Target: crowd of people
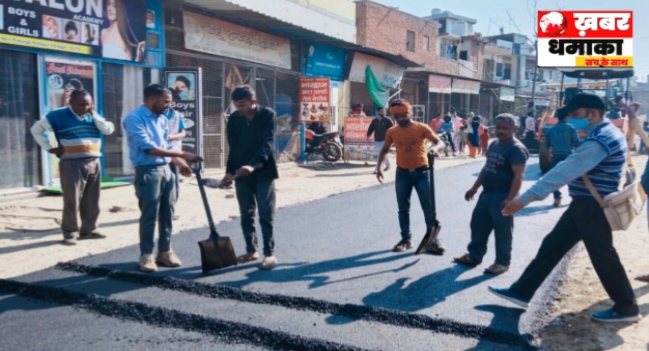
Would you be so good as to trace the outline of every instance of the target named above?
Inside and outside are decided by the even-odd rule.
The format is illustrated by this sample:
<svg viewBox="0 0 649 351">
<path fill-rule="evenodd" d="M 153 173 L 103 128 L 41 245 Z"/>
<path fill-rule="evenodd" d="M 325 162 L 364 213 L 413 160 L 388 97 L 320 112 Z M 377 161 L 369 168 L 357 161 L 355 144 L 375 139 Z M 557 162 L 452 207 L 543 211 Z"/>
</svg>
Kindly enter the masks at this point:
<svg viewBox="0 0 649 351">
<path fill-rule="evenodd" d="M 507 113 L 495 117 L 495 140 L 489 144 L 489 134 L 477 115 L 462 119 L 453 111 L 442 118 L 438 116 L 428 125 L 412 121 L 412 106 L 405 100 L 393 100 L 388 108 L 394 120 L 386 118 L 386 109 L 381 107 L 366 136 L 374 138 L 380 151 L 374 173 L 381 184 L 390 165 L 386 156 L 393 145 L 396 149 L 396 171 L 395 188 L 401 239 L 393 248 L 393 252 L 403 252 L 414 248 L 410 219 L 411 196 L 413 189 L 417 192 L 431 244 L 426 250 L 433 255 L 443 255 L 447 250 L 436 235 L 430 190 L 428 154 L 439 155 L 447 146 L 440 136 L 445 134 L 453 150 L 461 152 L 464 142 L 469 148 L 469 156 L 476 158 L 480 149 L 487 160 L 474 184 L 463 197 L 470 202 L 482 188 L 470 222 L 471 235 L 466 254 L 453 258 L 456 264 L 475 266 L 480 265 L 486 253 L 489 236 L 495 232 L 496 261 L 485 270 L 485 274 L 503 274 L 510 269 L 515 214 L 532 202 L 541 200 L 554 193 L 555 205 L 561 201 L 560 188 L 567 184 L 572 201 L 554 228 L 543 241 L 537 255 L 514 284 L 508 288 L 489 287 L 489 292 L 526 308 L 536 291 L 554 268 L 576 243 L 583 241 L 602 284 L 615 305 L 610 309 L 592 314 L 593 319 L 604 322 L 635 321 L 640 319 L 638 305 L 625 270 L 613 245 L 612 230 L 597 199 L 616 192 L 627 163 L 627 138 L 605 117 L 606 103 L 596 95 L 581 93 L 572 98 L 568 105 L 557 111 L 560 122 L 548 132 L 547 145 L 553 157 L 553 169 L 524 193 L 520 194 L 529 155 L 527 148 L 515 136 L 519 128 L 519 118 Z M 121 122 L 128 141 L 130 159 L 135 166 L 134 186 L 141 213 L 139 223 L 140 252 L 139 265 L 143 272 L 155 272 L 159 266 L 178 267 L 183 263 L 170 247 L 174 210 L 178 196 L 178 175 L 192 176 L 191 164 L 204 161 L 200 156 L 182 150 L 179 141 L 183 135 L 182 116 L 172 110 L 172 92 L 161 84 L 151 84 L 144 89 L 144 103 Z M 274 150 L 275 111 L 257 103 L 254 90 L 245 84 L 232 90 L 231 100 L 235 108 L 227 123 L 228 159 L 223 185 L 234 183 L 241 216 L 241 224 L 247 252 L 237 258 L 239 264 L 260 260 L 259 247 L 254 222 L 258 211 L 263 240 L 263 259 L 259 268 L 267 271 L 276 267 L 274 228 L 276 198 L 275 181 L 279 177 Z M 65 245 L 74 245 L 77 239 L 103 239 L 107 236 L 97 232 L 97 219 L 99 215 L 101 135 L 113 133 L 114 125 L 95 113 L 91 94 L 79 88 L 71 93 L 69 106 L 51 112 L 31 128 L 37 142 L 45 149 L 59 157 L 64 200 L 62 227 Z M 59 147 L 51 147 L 46 136 L 46 131 L 54 131 Z M 587 136 L 580 143 L 576 138 L 577 131 L 583 131 Z M 156 223 L 158 227 L 157 255 L 154 256 Z M 642 185 L 649 188 L 649 174 L 644 175 Z M 353 115 L 362 115 L 362 106 L 356 106 Z M 426 146 L 427 140 L 434 144 L 430 152 Z M 78 213 L 81 218 L 81 227 L 77 222 Z M 648 276 L 637 278 L 648 282 Z"/>
</svg>

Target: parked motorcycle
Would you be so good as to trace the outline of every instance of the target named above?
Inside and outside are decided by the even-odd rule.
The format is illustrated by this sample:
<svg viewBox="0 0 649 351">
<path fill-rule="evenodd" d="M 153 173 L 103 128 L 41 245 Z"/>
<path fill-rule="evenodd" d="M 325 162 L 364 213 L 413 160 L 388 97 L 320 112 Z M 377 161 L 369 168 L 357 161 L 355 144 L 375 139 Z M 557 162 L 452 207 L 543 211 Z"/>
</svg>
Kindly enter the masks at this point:
<svg viewBox="0 0 649 351">
<path fill-rule="evenodd" d="M 322 134 L 315 134 L 312 130 L 307 130 L 305 136 L 306 142 L 305 151 L 308 160 L 316 157 L 321 154 L 325 160 L 331 162 L 337 162 L 342 158 L 343 152 L 342 143 L 338 137 L 339 133 L 337 132 L 330 132 Z"/>
</svg>

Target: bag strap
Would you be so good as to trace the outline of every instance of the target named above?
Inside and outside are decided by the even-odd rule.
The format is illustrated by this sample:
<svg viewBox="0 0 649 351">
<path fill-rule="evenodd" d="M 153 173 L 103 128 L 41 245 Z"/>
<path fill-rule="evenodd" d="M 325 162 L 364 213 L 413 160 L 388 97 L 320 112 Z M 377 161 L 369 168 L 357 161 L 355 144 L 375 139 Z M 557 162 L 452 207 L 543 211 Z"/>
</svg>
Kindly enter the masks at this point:
<svg viewBox="0 0 649 351">
<path fill-rule="evenodd" d="M 605 205 L 604 201 L 600 195 L 597 191 L 587 175 L 585 173 L 582 177 L 584 181 L 585 184 L 593 196 L 597 201 L 603 209 Z"/>
</svg>

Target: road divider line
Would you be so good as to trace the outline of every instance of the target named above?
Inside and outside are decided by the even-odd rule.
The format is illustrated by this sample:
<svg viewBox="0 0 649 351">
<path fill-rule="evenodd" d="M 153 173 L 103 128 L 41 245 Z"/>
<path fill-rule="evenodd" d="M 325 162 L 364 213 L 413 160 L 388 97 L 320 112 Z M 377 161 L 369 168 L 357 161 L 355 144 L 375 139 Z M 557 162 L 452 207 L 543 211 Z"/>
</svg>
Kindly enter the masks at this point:
<svg viewBox="0 0 649 351">
<path fill-rule="evenodd" d="M 325 351 L 364 351 L 365 349 L 313 338 L 308 338 L 266 328 L 260 327 L 187 313 L 167 308 L 151 306 L 143 303 L 116 300 L 92 294 L 84 294 L 63 289 L 8 280 L 0 279 L 0 293 L 11 294 L 61 305 L 68 305 L 109 317 L 149 324 L 158 327 L 179 329 L 213 336 L 221 341 L 229 344 L 240 343 L 282 351 L 302 350 Z"/>
<path fill-rule="evenodd" d="M 251 292 L 238 288 L 221 285 L 215 285 L 182 279 L 113 270 L 101 267 L 85 265 L 74 262 L 57 263 L 55 268 L 59 270 L 84 274 L 99 278 L 104 278 L 151 287 L 186 293 L 197 296 L 219 299 L 227 299 L 256 304 L 273 305 L 291 309 L 311 311 L 321 313 L 344 316 L 354 320 L 361 320 L 414 329 L 428 330 L 437 333 L 453 335 L 461 337 L 482 340 L 500 344 L 522 347 L 531 350 L 537 350 L 525 337 L 521 335 L 484 326 L 462 323 L 447 319 L 432 318 L 428 316 L 360 305 L 342 304 L 309 298 Z"/>
</svg>

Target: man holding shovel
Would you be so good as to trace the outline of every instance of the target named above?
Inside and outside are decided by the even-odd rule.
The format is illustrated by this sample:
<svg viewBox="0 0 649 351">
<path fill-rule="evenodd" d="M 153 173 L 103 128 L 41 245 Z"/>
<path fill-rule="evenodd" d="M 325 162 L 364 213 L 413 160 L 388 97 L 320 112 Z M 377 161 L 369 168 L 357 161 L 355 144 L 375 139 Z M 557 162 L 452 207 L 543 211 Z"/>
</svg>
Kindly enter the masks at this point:
<svg viewBox="0 0 649 351">
<path fill-rule="evenodd" d="M 426 148 L 426 139 L 435 144 L 432 152 L 436 155 L 443 150 L 445 146 L 427 125 L 411 121 L 412 107 L 407 101 L 398 99 L 391 102 L 390 111 L 398 124 L 386 133 L 384 146 L 380 152 L 378 164 L 382 164 L 392 145 L 396 146 L 397 157 L 396 184 L 396 192 L 399 212 L 399 221 L 402 239 L 393 249 L 394 252 L 403 252 L 414 247 L 410 227 L 410 202 L 413 187 L 417 192 L 427 225 L 427 235 L 434 230 L 434 219 L 432 213 L 432 205 L 430 193 L 430 187 L 435 185 L 429 183 L 429 170 Z M 435 238 L 433 245 L 428 249 L 429 253 L 440 255 L 446 251 L 445 247 Z M 377 172 L 378 182 L 383 183 L 383 171 L 378 167 Z"/>
<path fill-rule="evenodd" d="M 178 166 L 180 173 L 186 176 L 190 176 L 192 171 L 185 161 L 192 163 L 203 161 L 200 156 L 174 149 L 172 144 L 168 143 L 169 131 L 169 123 L 166 114 L 171 105 L 172 95 L 170 90 L 159 84 L 153 84 L 146 87 L 144 91 L 145 103 L 126 117 L 123 122 L 123 127 L 126 132 L 130 155 L 130 159 L 135 166 L 135 179 L 134 184 L 141 212 L 139 232 L 140 232 L 140 247 L 141 255 L 139 260 L 140 270 L 147 272 L 155 272 L 159 265 L 170 267 L 177 267 L 181 266 L 181 261 L 171 249 L 172 218 L 175 201 L 175 177 L 169 166 L 170 162 Z M 153 259 L 154 242 L 156 222 L 158 222 L 159 239 L 157 257 Z"/>
<path fill-rule="evenodd" d="M 246 243 L 247 253 L 237 258 L 239 263 L 251 262 L 259 259 L 256 231 L 254 225 L 255 211 L 258 207 L 263 239 L 264 259 L 259 268 L 263 270 L 269 270 L 275 268 L 278 262 L 274 255 L 273 225 L 276 199 L 275 192 L 275 180 L 279 177 L 274 152 L 274 137 L 276 113 L 271 108 L 258 105 L 254 91 L 248 84 L 235 88 L 231 95 L 231 99 L 236 109 L 230 116 L 227 125 L 227 138 L 230 149 L 226 169 L 226 173 L 222 181 L 222 186 L 228 186 L 236 174 L 240 177 L 234 182 L 241 215 L 241 223 Z"/>
</svg>

